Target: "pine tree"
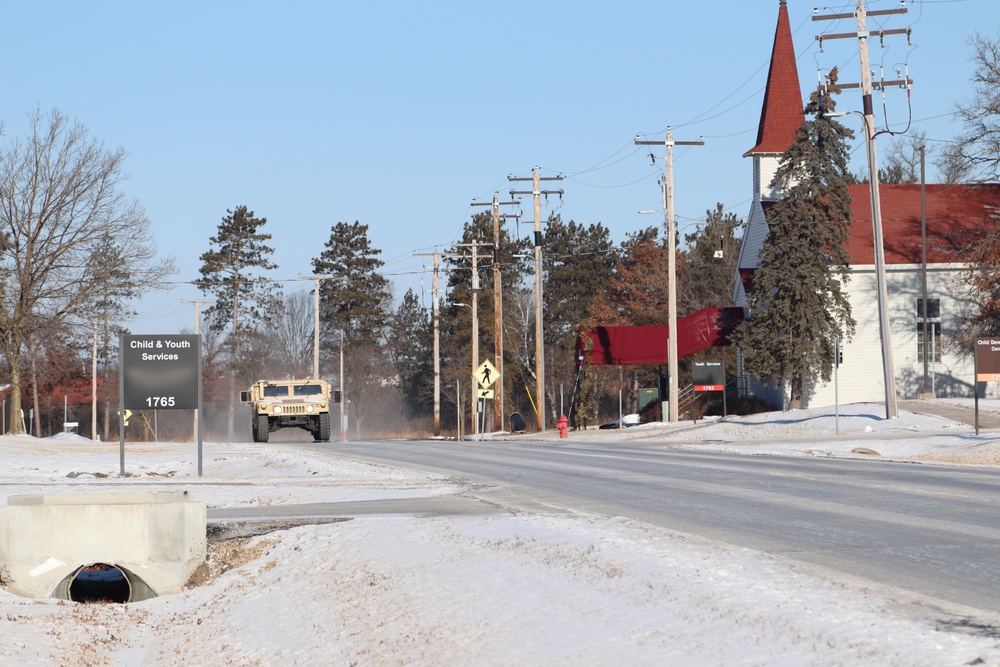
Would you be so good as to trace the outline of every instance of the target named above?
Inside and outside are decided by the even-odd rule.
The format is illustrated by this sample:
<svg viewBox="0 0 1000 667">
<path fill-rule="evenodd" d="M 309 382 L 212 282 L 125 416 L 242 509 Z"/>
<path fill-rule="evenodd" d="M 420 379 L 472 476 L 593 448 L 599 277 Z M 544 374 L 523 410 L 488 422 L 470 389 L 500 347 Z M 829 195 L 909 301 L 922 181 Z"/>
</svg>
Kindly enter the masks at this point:
<svg viewBox="0 0 1000 667">
<path fill-rule="evenodd" d="M 270 321 L 280 304 L 275 296 L 274 286 L 267 277 L 257 272 L 272 270 L 278 267 L 269 258 L 274 251 L 267 243 L 272 236 L 259 230 L 267 223 L 266 218 L 258 218 L 244 204 L 233 210 L 229 210 L 219 225 L 217 234 L 210 238 L 211 249 L 201 255 L 199 290 L 215 297 L 215 303 L 205 312 L 214 331 L 222 331 L 230 326 L 229 349 L 230 386 L 229 392 L 228 435 L 232 439 L 234 431 L 236 369 L 240 363 L 241 339 L 248 333 L 256 330 L 261 321 Z M 251 382 L 258 378 L 244 377 L 244 381 Z"/>
<path fill-rule="evenodd" d="M 385 264 L 379 257 L 381 250 L 373 247 L 368 237 L 368 226 L 356 221 L 354 223 L 338 222 L 333 225 L 324 251 L 312 261 L 315 274 L 330 277 L 337 277 L 341 280 L 322 280 L 320 284 L 320 336 L 322 353 L 325 358 L 338 357 L 343 343 L 345 385 L 342 389 L 344 400 L 351 400 L 348 413 L 354 424 L 356 434 L 360 432 L 366 419 L 377 412 L 389 382 L 395 374 L 384 342 L 391 315 L 392 292 L 389 280 L 377 271 Z"/>
<path fill-rule="evenodd" d="M 206 312 L 211 327 L 217 331 L 223 331 L 228 327 L 238 339 L 240 330 L 254 330 L 261 321 L 270 321 L 279 305 L 274 286 L 266 276 L 258 273 L 278 268 L 269 258 L 275 252 L 267 243 L 273 237 L 259 230 L 267 223 L 266 218 L 258 218 L 244 204 L 228 211 L 220 224 L 216 235 L 210 238 L 211 249 L 199 256 L 201 261 L 199 289 L 215 298 L 215 302 Z"/>
<path fill-rule="evenodd" d="M 545 358 L 547 381 L 546 389 L 547 421 L 552 424 L 560 415 L 560 408 L 568 410 L 569 393 L 565 394 L 561 406 L 559 389 L 571 393 L 577 378 L 576 347 L 580 326 L 586 320 L 592 301 L 607 289 L 620 255 L 610 238 L 610 230 L 600 223 L 585 226 L 572 221 L 564 224 L 556 214 L 549 219 L 544 238 L 545 250 L 543 257 L 545 276 L 544 308 Z"/>
<path fill-rule="evenodd" d="M 421 304 L 418 295 L 411 289 L 405 293 L 402 301 L 391 319 L 387 337 L 389 353 L 398 377 L 400 387 L 405 401 L 413 415 L 421 414 L 425 415 L 430 414 L 433 408 L 433 324 L 426 310 Z"/>
<path fill-rule="evenodd" d="M 679 282 L 677 294 L 678 298 L 678 313 L 680 317 L 705 309 L 733 306 L 733 284 L 740 242 L 737 236 L 743 225 L 742 220 L 734 214 L 725 212 L 720 202 L 715 209 L 706 211 L 705 223 L 697 232 L 685 235 L 686 250 L 683 254 L 683 273 L 685 280 Z"/>
<path fill-rule="evenodd" d="M 739 326 L 731 340 L 742 349 L 746 368 L 760 380 L 790 384 L 790 409 L 801 407 L 805 382 L 831 379 L 835 337 L 846 339 L 853 335 L 855 324 L 844 287 L 850 276 L 849 255 L 845 247 L 852 219 L 847 182 L 849 150 L 847 143 L 854 133 L 835 120 L 824 115 L 835 107 L 832 100 L 814 94 L 805 108 L 805 114 L 814 116 L 799 128 L 792 146 L 783 154 L 772 187 L 779 184 L 786 197 L 777 201 L 768 216 L 769 233 L 761 250 L 748 299 L 750 317 Z"/>
<path fill-rule="evenodd" d="M 338 280 L 322 280 L 320 284 L 321 331 L 321 339 L 330 349 L 339 342 L 339 330 L 345 330 L 348 344 L 380 344 L 384 339 L 385 329 L 391 308 L 391 287 L 388 279 L 377 271 L 385 264 L 379 257 L 381 250 L 373 247 L 368 237 L 369 226 L 356 221 L 354 223 L 338 222 L 331 227 L 331 235 L 319 257 L 312 260 L 314 272 L 318 275 L 341 278 Z"/>
</svg>

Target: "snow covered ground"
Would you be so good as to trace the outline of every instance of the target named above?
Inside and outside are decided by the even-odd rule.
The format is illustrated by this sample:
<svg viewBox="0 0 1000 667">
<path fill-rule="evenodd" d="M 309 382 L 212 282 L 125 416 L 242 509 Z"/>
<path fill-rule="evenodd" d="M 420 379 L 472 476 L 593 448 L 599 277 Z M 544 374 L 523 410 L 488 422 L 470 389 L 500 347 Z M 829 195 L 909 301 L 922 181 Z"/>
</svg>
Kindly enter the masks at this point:
<svg viewBox="0 0 1000 667">
<path fill-rule="evenodd" d="M 707 543 L 620 518 L 498 514 L 454 517 L 368 516 L 337 523 L 297 527 L 239 541 L 213 553 L 215 577 L 180 594 L 124 605 L 22 599 L 0 589 L 0 665 L 53 665 L 594 665 L 848 665 L 885 666 L 1000 665 L 999 619 L 965 616 L 965 610 L 922 607 L 893 593 L 856 582 L 827 582 L 761 553 Z M 67 436 L 47 439 L 0 437 L 0 492 L 4 494 L 187 489 L 211 508 L 429 496 L 462 492 L 461 484 L 429 475 L 310 455 L 284 444 L 205 443 L 203 477 L 198 477 L 194 444 L 128 444 L 125 477 L 119 476 L 118 445 Z M 797 411 L 682 425 L 644 425 L 620 431 L 573 433 L 573 439 L 620 437 L 726 451 L 821 456 L 874 456 L 852 451 L 861 447 L 884 457 L 987 462 L 1000 450 L 998 431 L 975 436 L 968 425 L 907 413 L 887 422 L 881 405 L 844 406 L 838 433 L 830 410 Z"/>
</svg>

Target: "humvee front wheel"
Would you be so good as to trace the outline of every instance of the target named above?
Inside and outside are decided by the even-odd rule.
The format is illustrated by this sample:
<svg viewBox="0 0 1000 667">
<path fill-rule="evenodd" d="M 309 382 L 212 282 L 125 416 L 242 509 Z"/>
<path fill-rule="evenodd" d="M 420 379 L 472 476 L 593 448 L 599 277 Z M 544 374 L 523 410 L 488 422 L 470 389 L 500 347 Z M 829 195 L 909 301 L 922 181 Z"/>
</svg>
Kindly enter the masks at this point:
<svg viewBox="0 0 1000 667">
<path fill-rule="evenodd" d="M 265 414 L 255 415 L 254 442 L 268 442 L 269 436 L 269 429 L 268 416 Z"/>
<path fill-rule="evenodd" d="M 330 440 L 331 430 L 330 417 L 330 413 L 322 413 L 318 415 L 319 421 L 319 428 L 315 435 L 315 441 L 320 442 L 326 442 Z"/>
</svg>

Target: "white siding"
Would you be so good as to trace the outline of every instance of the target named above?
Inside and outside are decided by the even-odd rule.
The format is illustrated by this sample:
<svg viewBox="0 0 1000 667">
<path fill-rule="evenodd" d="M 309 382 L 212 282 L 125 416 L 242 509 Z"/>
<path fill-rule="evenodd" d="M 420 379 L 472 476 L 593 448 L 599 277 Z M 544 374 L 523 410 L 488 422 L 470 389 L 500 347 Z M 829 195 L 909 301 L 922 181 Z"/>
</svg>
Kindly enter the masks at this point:
<svg viewBox="0 0 1000 667">
<path fill-rule="evenodd" d="M 884 403 L 885 397 L 874 266 L 854 266 L 848 287 L 853 316 L 857 323 L 856 335 L 849 343 L 842 343 L 843 362 L 838 371 L 836 396 L 833 380 L 806 388 L 805 406 L 812 407 L 833 405 L 839 396 L 839 403 L 871 402 Z M 972 358 L 962 353 L 952 341 L 971 305 L 962 296 L 963 266 L 953 264 L 928 266 L 928 299 L 940 299 L 941 307 L 942 362 L 930 364 L 935 394 L 940 397 L 972 397 L 974 389 Z M 888 316 L 890 324 L 892 360 L 898 399 L 913 399 L 923 392 L 923 359 L 917 355 L 917 299 L 922 298 L 920 265 L 892 265 L 887 267 Z M 1000 395 L 996 384 L 986 386 L 991 396 Z"/>
<path fill-rule="evenodd" d="M 780 154 L 756 154 L 752 156 L 753 162 L 753 200 L 768 199 L 773 200 L 782 196 L 779 188 L 772 189 L 770 186 L 779 165 Z"/>
</svg>

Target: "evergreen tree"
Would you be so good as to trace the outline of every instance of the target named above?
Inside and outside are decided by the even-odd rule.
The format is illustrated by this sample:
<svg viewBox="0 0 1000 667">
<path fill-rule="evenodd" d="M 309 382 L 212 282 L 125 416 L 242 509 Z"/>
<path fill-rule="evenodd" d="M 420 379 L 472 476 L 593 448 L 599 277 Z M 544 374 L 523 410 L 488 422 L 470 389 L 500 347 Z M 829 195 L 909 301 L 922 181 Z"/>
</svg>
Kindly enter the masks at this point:
<svg viewBox="0 0 1000 667">
<path fill-rule="evenodd" d="M 723 204 L 718 203 L 715 210 L 706 211 L 705 224 L 696 232 L 684 236 L 687 249 L 684 253 L 684 280 L 679 282 L 677 293 L 678 302 L 677 309 L 680 317 L 708 308 L 728 307 L 733 305 L 733 283 L 741 240 L 736 236 L 744 224 L 736 214 L 724 212 Z"/>
<path fill-rule="evenodd" d="M 759 379 L 790 384 L 790 408 L 800 408 L 805 384 L 820 378 L 828 382 L 832 370 L 835 336 L 844 339 L 853 335 L 855 324 L 844 287 L 850 276 L 849 255 L 845 247 L 851 224 L 850 198 L 847 187 L 850 129 L 824 114 L 834 109 L 834 101 L 814 94 L 804 110 L 809 119 L 799 128 L 792 146 L 783 154 L 772 186 L 779 185 L 786 196 L 775 203 L 768 216 L 769 233 L 762 248 L 748 299 L 750 317 L 738 327 L 731 340 L 742 349 L 747 369 Z"/>
<path fill-rule="evenodd" d="M 340 280 L 321 280 L 320 286 L 321 338 L 330 352 L 339 342 L 339 330 L 347 332 L 347 345 L 368 344 L 382 344 L 391 307 L 391 288 L 389 280 L 377 271 L 385 264 L 379 257 L 381 250 L 373 247 L 368 237 L 369 226 L 355 223 L 337 222 L 331 229 L 331 235 L 319 257 L 312 260 L 314 271 L 317 275 L 340 278 Z"/>
<path fill-rule="evenodd" d="M 545 281 L 544 301 L 546 340 L 574 347 L 579 324 L 587 317 L 588 307 L 593 299 L 607 289 L 620 254 L 610 239 L 610 231 L 600 223 L 586 227 L 573 221 L 562 223 L 558 216 L 552 216 L 549 221 L 544 240 L 545 248 L 544 261 Z"/>
<path fill-rule="evenodd" d="M 390 281 L 377 271 L 385 264 L 379 257 L 381 250 L 373 247 L 368 237 L 368 226 L 356 221 L 354 223 L 338 222 L 333 225 L 324 251 L 312 261 L 315 274 L 340 278 L 340 280 L 321 280 L 320 288 L 321 349 L 324 359 L 337 358 L 343 343 L 345 385 L 342 389 L 344 400 L 350 400 L 348 416 L 354 420 L 355 434 L 360 433 L 366 419 L 376 413 L 395 374 L 385 344 L 385 338 L 391 315 L 392 294 Z"/>
<path fill-rule="evenodd" d="M 211 327 L 218 332 L 230 327 L 229 349 L 230 384 L 228 434 L 232 440 L 234 429 L 236 368 L 240 365 L 241 338 L 249 332 L 255 331 L 261 321 L 270 321 L 280 304 L 275 295 L 274 284 L 265 276 L 258 273 L 278 268 L 269 258 L 274 251 L 267 243 L 272 236 L 260 230 L 267 222 L 266 218 L 258 218 L 244 204 L 228 211 L 220 224 L 216 235 L 210 238 L 211 249 L 201 255 L 199 290 L 214 297 L 215 302 L 206 312 Z M 249 381 L 255 378 L 242 378 Z"/>
<path fill-rule="evenodd" d="M 426 309 L 422 306 L 418 295 L 411 289 L 405 293 L 402 301 L 391 319 L 387 337 L 389 353 L 399 380 L 399 385 L 406 403 L 413 415 L 429 415 L 433 410 L 433 325 Z"/>
<path fill-rule="evenodd" d="M 546 378 L 546 404 L 548 408 L 547 423 L 553 424 L 560 414 L 560 407 L 568 411 L 568 405 L 560 405 L 560 387 L 566 392 L 571 392 L 577 377 L 576 347 L 579 329 L 586 318 L 592 301 L 608 288 L 619 254 L 610 237 L 610 231 L 600 223 L 585 226 L 574 221 L 563 223 L 558 215 L 551 215 L 548 221 L 544 238 L 545 249 L 543 257 L 545 290 L 543 294 Z M 568 403 L 570 395 L 563 395 L 564 403 Z"/>
<path fill-rule="evenodd" d="M 267 223 L 266 218 L 258 218 L 244 204 L 233 210 L 229 210 L 219 225 L 217 234 L 210 238 L 211 249 L 201 255 L 201 279 L 197 282 L 201 291 L 214 297 L 216 302 L 205 311 L 210 325 L 215 331 L 224 331 L 227 327 L 238 340 L 240 331 L 256 329 L 260 322 L 271 320 L 279 304 L 273 284 L 262 272 L 278 268 L 269 258 L 275 252 L 267 243 L 273 237 L 259 230 Z M 229 345 L 237 345 L 235 339 Z"/>
</svg>

